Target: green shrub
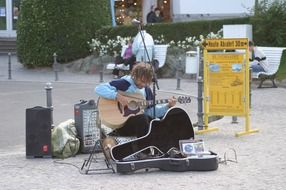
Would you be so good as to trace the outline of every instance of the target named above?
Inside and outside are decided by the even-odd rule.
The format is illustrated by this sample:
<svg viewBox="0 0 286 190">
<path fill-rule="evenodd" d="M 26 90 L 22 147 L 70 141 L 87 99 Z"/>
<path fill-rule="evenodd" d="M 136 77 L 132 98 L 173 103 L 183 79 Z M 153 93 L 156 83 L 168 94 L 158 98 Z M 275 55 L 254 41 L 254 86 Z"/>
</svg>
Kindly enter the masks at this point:
<svg viewBox="0 0 286 190">
<path fill-rule="evenodd" d="M 24 65 L 32 67 L 39 66 L 50 66 L 53 62 L 53 52 L 57 53 L 59 62 L 65 62 L 86 56 L 89 52 L 89 48 L 86 42 L 94 35 L 95 31 L 104 25 L 111 25 L 110 6 L 109 1 L 103 0 L 60 0 L 22 0 L 20 10 L 20 14 L 18 23 L 17 38 L 17 53 L 20 60 Z"/>
</svg>

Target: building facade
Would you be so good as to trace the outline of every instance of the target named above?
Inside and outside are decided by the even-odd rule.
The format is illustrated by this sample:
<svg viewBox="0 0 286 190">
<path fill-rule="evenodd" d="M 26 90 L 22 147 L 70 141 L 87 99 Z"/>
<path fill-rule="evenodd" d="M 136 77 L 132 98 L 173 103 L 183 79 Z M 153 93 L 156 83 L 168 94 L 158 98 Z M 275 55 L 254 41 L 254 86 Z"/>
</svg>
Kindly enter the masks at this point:
<svg viewBox="0 0 286 190">
<path fill-rule="evenodd" d="M 111 9 L 113 17 L 113 25 L 125 25 L 132 24 L 129 22 L 133 19 L 139 19 L 144 23 L 146 23 L 146 17 L 148 13 L 156 8 L 160 8 L 162 18 L 163 18 L 162 22 L 170 22 L 171 20 L 171 9 L 170 7 L 172 0 L 110 0 L 111 2 Z"/>
<path fill-rule="evenodd" d="M 146 23 L 146 16 L 151 11 L 151 7 L 160 9 L 162 18 L 163 18 L 161 22 L 178 22 L 196 20 L 216 19 L 232 17 L 238 17 L 251 15 L 256 0 L 182 0 L 106 0 L 110 2 L 111 7 L 112 23 L 113 26 L 120 25 L 126 25 L 131 24 L 132 19 L 140 19 L 144 23 Z M 20 0 L 0 0 L 0 37 L 16 38 L 16 29 L 18 17 L 20 10 Z"/>
<path fill-rule="evenodd" d="M 242 17 L 249 16 L 253 14 L 253 9 L 255 4 L 255 0 L 192 0 L 110 0 L 112 5 L 112 14 L 114 15 L 113 20 L 114 25 L 131 24 L 128 22 L 134 18 L 139 19 L 144 23 L 146 23 L 146 15 L 150 12 L 152 8 L 159 8 L 161 12 L 163 18 L 162 22 L 177 22 L 197 20 L 206 20 L 226 18 Z"/>
</svg>

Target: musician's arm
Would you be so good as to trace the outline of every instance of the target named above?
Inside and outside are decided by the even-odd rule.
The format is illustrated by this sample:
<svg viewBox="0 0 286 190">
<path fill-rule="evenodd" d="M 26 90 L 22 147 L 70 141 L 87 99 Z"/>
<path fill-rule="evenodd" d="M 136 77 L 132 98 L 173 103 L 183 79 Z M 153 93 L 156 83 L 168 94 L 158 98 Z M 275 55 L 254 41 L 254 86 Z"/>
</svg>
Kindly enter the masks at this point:
<svg viewBox="0 0 286 190">
<path fill-rule="evenodd" d="M 117 89 L 113 86 L 112 86 L 108 83 L 102 83 L 98 85 L 97 85 L 95 89 L 95 93 L 101 97 L 108 99 L 110 99 L 115 100 L 117 95 Z"/>
<path fill-rule="evenodd" d="M 163 117 L 169 108 L 175 106 L 176 102 L 176 101 L 175 97 L 173 97 L 169 99 L 167 104 L 157 104 L 155 108 L 156 118 L 160 118 Z M 145 90 L 146 99 L 150 101 L 152 100 L 153 96 L 153 95 L 152 91 L 150 87 L 146 87 Z M 149 106 L 151 107 L 148 107 L 144 110 L 146 115 L 150 116 L 152 119 L 154 115 L 153 113 L 154 111 L 153 106 Z"/>
<path fill-rule="evenodd" d="M 117 98 L 117 94 L 118 90 L 125 91 L 130 87 L 130 82 L 126 81 L 129 79 L 118 79 L 120 80 L 115 80 L 108 83 L 102 83 L 96 86 L 95 91 L 95 93 L 101 97 L 108 99 L 116 100 Z"/>
<path fill-rule="evenodd" d="M 169 108 L 168 104 L 157 104 L 155 108 L 156 118 L 160 118 L 163 117 Z M 154 109 L 153 111 L 153 107 L 148 107 L 150 108 L 145 109 L 145 115 L 147 115 L 151 117 L 152 119 L 154 115 L 153 116 Z"/>
</svg>

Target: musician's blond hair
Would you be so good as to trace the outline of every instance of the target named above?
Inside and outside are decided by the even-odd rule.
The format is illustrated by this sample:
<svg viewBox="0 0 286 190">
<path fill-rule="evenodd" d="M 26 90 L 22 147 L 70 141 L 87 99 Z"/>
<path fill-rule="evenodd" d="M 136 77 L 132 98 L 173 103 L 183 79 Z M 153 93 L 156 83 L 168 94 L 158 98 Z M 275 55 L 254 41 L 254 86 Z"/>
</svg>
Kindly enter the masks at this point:
<svg viewBox="0 0 286 190">
<path fill-rule="evenodd" d="M 147 63 L 142 62 L 140 63 L 136 63 L 131 72 L 131 75 L 132 79 L 138 81 L 136 80 L 141 80 L 143 79 L 146 83 L 150 84 L 152 81 L 153 74 L 152 67 L 151 65 Z"/>
</svg>

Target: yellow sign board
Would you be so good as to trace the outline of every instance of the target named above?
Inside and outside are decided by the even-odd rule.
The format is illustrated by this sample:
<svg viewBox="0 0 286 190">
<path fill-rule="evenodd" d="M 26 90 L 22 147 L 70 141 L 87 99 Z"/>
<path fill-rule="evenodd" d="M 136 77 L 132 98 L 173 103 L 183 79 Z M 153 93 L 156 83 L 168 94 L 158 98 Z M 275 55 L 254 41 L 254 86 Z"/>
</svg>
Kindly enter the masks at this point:
<svg viewBox="0 0 286 190">
<path fill-rule="evenodd" d="M 208 79 L 207 78 L 208 86 L 208 90 L 209 108 L 208 113 L 216 115 L 241 115 L 245 114 L 245 79 L 246 59 L 245 54 L 241 53 L 208 53 L 207 58 L 206 72 Z"/>
<path fill-rule="evenodd" d="M 210 50 L 218 50 L 225 49 L 229 50 L 242 49 L 246 49 L 248 46 L 248 40 L 247 38 L 243 38 L 233 39 L 229 38 L 231 39 L 209 39 L 203 44 L 205 49 Z"/>
<path fill-rule="evenodd" d="M 204 95 L 203 99 L 204 105 L 204 129 L 196 131 L 197 134 L 201 134 L 206 132 L 219 130 L 216 128 L 208 129 L 208 118 L 212 115 L 235 116 L 241 116 L 245 117 L 245 131 L 236 133 L 236 136 L 246 135 L 251 133 L 258 132 L 258 129 L 250 129 L 249 103 L 250 99 L 249 98 L 250 91 L 249 82 L 249 63 L 248 42 L 248 38 L 238 38 L 236 39 L 208 39 L 203 43 L 204 49 Z"/>
</svg>

